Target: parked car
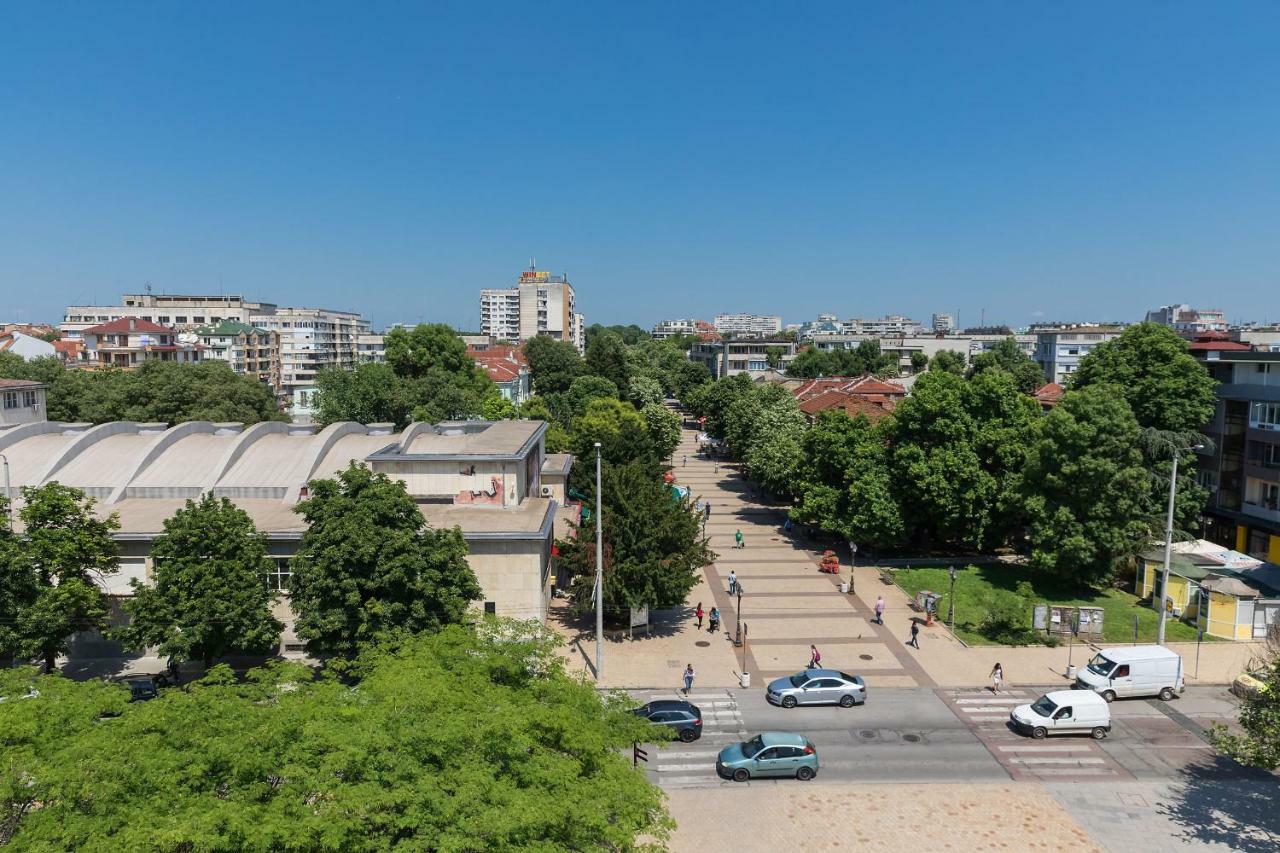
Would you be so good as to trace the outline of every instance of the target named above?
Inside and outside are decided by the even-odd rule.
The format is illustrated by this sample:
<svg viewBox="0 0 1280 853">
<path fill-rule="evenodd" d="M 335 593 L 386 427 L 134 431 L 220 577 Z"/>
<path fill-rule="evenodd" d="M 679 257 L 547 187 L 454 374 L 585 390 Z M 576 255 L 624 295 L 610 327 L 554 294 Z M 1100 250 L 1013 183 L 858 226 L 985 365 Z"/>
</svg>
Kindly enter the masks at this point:
<svg viewBox="0 0 1280 853">
<path fill-rule="evenodd" d="M 1027 734 L 1036 739 L 1042 739 L 1050 734 L 1073 733 L 1088 733 L 1095 739 L 1103 739 L 1111 730 L 1110 712 L 1107 701 L 1096 693 L 1082 690 L 1062 690 L 1048 693 L 1042 696 L 1033 703 L 1016 707 L 1010 714 L 1011 723 L 1020 733 Z"/>
<path fill-rule="evenodd" d="M 1156 696 L 1168 702 L 1185 689 L 1181 656 L 1164 646 L 1129 646 L 1103 649 L 1091 659 L 1088 665 L 1077 673 L 1076 687 L 1096 692 L 1109 703 L 1118 697 Z"/>
<path fill-rule="evenodd" d="M 699 739 L 702 732 L 702 715 L 700 709 L 688 701 L 680 700 L 655 700 L 633 710 L 634 714 L 648 719 L 651 723 L 671 729 L 674 735 L 686 743 Z"/>
<path fill-rule="evenodd" d="M 159 684 L 155 676 L 147 675 L 127 675 L 112 680 L 130 688 L 130 702 L 147 701 L 159 697 Z"/>
<path fill-rule="evenodd" d="M 810 704 L 837 704 L 844 708 L 864 704 L 867 694 L 865 683 L 862 678 L 831 669 L 807 669 L 792 676 L 779 678 L 769 683 L 766 695 L 767 702 L 787 708 Z"/>
<path fill-rule="evenodd" d="M 792 777 L 807 782 L 817 774 L 819 767 L 819 759 L 814 745 L 802 735 L 782 732 L 764 732 L 744 742 L 730 745 L 722 749 L 717 757 L 716 770 L 719 776 L 742 782 L 755 778 L 770 777 Z"/>
</svg>

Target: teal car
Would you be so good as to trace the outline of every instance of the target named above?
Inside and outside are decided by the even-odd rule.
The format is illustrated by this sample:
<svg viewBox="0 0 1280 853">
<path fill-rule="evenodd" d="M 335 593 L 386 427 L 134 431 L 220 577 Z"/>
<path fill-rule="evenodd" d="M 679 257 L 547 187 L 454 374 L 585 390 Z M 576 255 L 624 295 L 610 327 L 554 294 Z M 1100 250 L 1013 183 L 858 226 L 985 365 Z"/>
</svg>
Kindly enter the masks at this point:
<svg viewBox="0 0 1280 853">
<path fill-rule="evenodd" d="M 716 771 L 719 776 L 742 782 L 755 778 L 776 777 L 792 777 L 806 782 L 815 776 L 819 768 L 819 759 L 813 744 L 802 735 L 782 732 L 764 732 L 742 743 L 732 744 L 721 750 L 717 758 Z"/>
</svg>

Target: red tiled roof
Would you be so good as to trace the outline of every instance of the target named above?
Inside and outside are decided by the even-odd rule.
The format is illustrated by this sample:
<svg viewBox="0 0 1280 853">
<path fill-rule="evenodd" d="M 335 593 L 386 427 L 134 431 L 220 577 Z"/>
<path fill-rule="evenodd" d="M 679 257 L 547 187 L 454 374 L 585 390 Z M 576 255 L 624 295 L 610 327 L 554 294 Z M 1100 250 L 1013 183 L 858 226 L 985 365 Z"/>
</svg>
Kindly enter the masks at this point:
<svg viewBox="0 0 1280 853">
<path fill-rule="evenodd" d="M 75 357 L 83 347 L 83 342 L 75 339 L 60 339 L 52 342 L 56 351 L 65 356 Z"/>
<path fill-rule="evenodd" d="M 467 351 L 477 365 L 485 370 L 493 381 L 499 383 L 512 381 L 518 377 L 522 371 L 527 368 L 527 361 L 522 350 L 518 347 L 509 345 L 493 345 L 486 349 L 478 350 L 468 347 Z"/>
<path fill-rule="evenodd" d="M 142 332 L 176 334 L 174 329 L 135 317 L 122 317 L 122 318 L 103 324 L 85 329 L 83 334 L 101 335 L 106 334 L 116 334 L 134 332 Z"/>
<path fill-rule="evenodd" d="M 879 380 L 870 375 L 857 377 L 826 377 L 809 380 L 793 390 L 793 394 L 799 403 L 830 391 L 837 391 L 862 395 L 878 395 L 888 398 L 896 398 L 905 397 L 906 391 L 902 386 Z"/>
<path fill-rule="evenodd" d="M 860 395 L 836 390 L 831 390 L 812 397 L 800 403 L 799 408 L 805 414 L 812 417 L 821 412 L 836 409 L 840 410 L 851 416 L 862 414 L 874 422 L 881 419 L 890 413 L 884 405 Z"/>
<path fill-rule="evenodd" d="M 43 387 L 43 383 L 35 381 L 11 379 L 0 379 L 0 389 L 19 389 Z"/>
<path fill-rule="evenodd" d="M 1048 383 L 1035 391 L 1033 395 L 1035 399 L 1045 405 L 1051 406 L 1056 404 L 1064 394 L 1065 390 L 1062 386 L 1056 383 Z"/>
<path fill-rule="evenodd" d="M 1253 347 L 1244 343 L 1226 340 L 1198 340 L 1189 344 L 1190 351 L 1250 351 Z"/>
</svg>

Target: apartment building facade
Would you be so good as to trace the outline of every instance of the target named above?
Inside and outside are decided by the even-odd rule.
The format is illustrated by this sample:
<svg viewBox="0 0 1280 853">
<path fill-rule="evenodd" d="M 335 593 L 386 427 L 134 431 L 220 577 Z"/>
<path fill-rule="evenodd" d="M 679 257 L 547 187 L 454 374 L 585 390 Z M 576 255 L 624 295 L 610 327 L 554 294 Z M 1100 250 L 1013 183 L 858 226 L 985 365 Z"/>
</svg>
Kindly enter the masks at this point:
<svg viewBox="0 0 1280 853">
<path fill-rule="evenodd" d="M 689 360 L 706 365 L 713 378 L 746 373 L 756 378 L 771 370 L 784 370 L 796 356 L 796 343 L 790 339 L 750 338 L 737 340 L 703 341 L 694 344 L 689 351 Z M 776 365 L 770 365 L 771 356 L 776 356 Z"/>
<path fill-rule="evenodd" d="M 766 337 L 780 334 L 782 330 L 782 317 L 769 315 L 757 315 L 745 313 L 716 314 L 713 324 L 716 332 L 722 335 L 736 335 Z"/>
<path fill-rule="evenodd" d="M 357 341 L 360 335 L 371 333 L 371 323 L 357 313 L 316 308 L 277 308 L 272 314 L 251 315 L 250 325 L 279 335 L 281 385 L 282 393 L 288 400 L 295 416 L 309 416 L 314 410 L 317 372 L 327 368 L 353 369 L 358 361 Z"/>
<path fill-rule="evenodd" d="M 585 351 L 585 318 L 578 310 L 575 291 L 567 276 L 530 268 L 522 272 L 515 288 L 483 289 L 480 296 L 481 333 L 496 340 L 520 343 L 539 335 L 545 335 L 574 344 L 580 353 Z"/>
<path fill-rule="evenodd" d="M 1213 419 L 1202 430 L 1213 443 L 1200 453 L 1198 476 L 1211 493 L 1205 510 L 1207 538 L 1257 558 L 1280 563 L 1280 352 L 1255 349 L 1239 342 L 1223 339 L 1192 342 L 1191 354 L 1201 361 L 1217 383 L 1218 401 Z"/>
<path fill-rule="evenodd" d="M 1151 322 L 1171 327 L 1182 336 L 1191 338 L 1208 333 L 1228 332 L 1228 325 L 1224 312 L 1220 309 L 1196 309 L 1186 304 L 1174 304 L 1161 307 L 1146 313 L 1145 322 Z"/>
<path fill-rule="evenodd" d="M 278 332 L 259 328 L 233 320 L 224 320 L 216 325 L 199 327 L 191 332 L 179 333 L 178 338 L 200 344 L 203 348 L 202 359 L 224 361 L 238 374 L 255 378 L 272 388 L 275 393 L 281 393 L 280 337 Z"/>
<path fill-rule="evenodd" d="M 651 330 L 651 337 L 656 340 L 662 340 L 675 337 L 696 336 L 703 338 L 719 336 L 713 324 L 706 321 L 695 319 L 675 319 L 661 321 L 653 326 Z"/>
<path fill-rule="evenodd" d="M 277 306 L 272 303 L 247 300 L 239 295 L 123 294 L 120 305 L 102 306 L 69 306 L 59 327 L 62 338 L 79 340 L 86 329 L 127 317 L 132 317 L 181 331 L 188 331 L 201 326 L 216 325 L 225 319 L 249 324 L 251 316 L 275 313 Z"/>
<path fill-rule="evenodd" d="M 357 335 L 357 363 L 384 363 L 386 359 L 385 350 L 385 338 L 383 334 L 366 333 Z"/>
<path fill-rule="evenodd" d="M 87 367 L 132 369 L 150 361 L 167 361 L 188 364 L 198 363 L 202 359 L 203 349 L 196 341 L 180 341 L 176 329 L 134 317 L 124 317 L 117 320 L 84 329 L 81 334 L 84 350 L 84 361 Z"/>
<path fill-rule="evenodd" d="M 1071 377 L 1078 368 L 1081 360 L 1100 344 L 1119 337 L 1123 330 L 1120 326 L 1083 325 L 1040 329 L 1035 330 L 1036 344 L 1033 358 L 1045 373 L 1046 382 L 1067 386 Z"/>
</svg>

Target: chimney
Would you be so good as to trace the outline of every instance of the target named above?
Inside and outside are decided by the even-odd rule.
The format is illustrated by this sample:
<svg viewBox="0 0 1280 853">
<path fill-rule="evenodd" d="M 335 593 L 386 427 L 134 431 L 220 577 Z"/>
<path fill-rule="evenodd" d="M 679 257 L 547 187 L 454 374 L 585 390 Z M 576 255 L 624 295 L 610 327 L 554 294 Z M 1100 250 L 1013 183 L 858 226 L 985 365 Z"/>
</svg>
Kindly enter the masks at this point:
<svg viewBox="0 0 1280 853">
<path fill-rule="evenodd" d="M 135 331 L 136 329 L 136 318 L 130 317 L 128 321 L 128 327 L 130 332 Z"/>
</svg>

